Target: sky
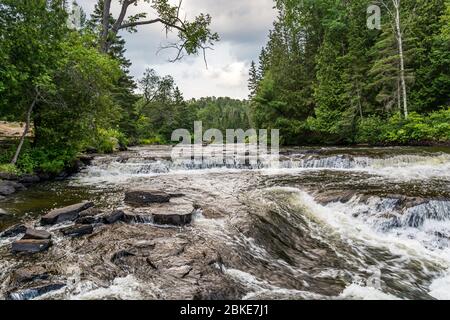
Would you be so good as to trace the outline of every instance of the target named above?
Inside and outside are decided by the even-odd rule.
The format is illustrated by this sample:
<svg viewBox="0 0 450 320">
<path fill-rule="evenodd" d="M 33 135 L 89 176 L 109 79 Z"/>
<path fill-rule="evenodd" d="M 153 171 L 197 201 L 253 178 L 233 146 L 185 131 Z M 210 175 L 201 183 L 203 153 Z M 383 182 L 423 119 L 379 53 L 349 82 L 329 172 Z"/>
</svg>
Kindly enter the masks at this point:
<svg viewBox="0 0 450 320">
<path fill-rule="evenodd" d="M 183 13 L 188 19 L 192 19 L 200 13 L 209 13 L 212 17 L 211 30 L 220 34 L 221 40 L 214 46 L 214 50 L 207 50 L 207 68 L 202 55 L 184 57 L 182 61 L 171 63 L 170 58 L 176 57 L 176 51 L 170 49 L 159 51 L 158 49 L 173 40 L 173 35 L 167 38 L 162 25 L 156 24 L 138 27 L 138 33 L 131 34 L 124 31 L 120 33 L 126 40 L 127 58 L 132 61 L 131 74 L 137 79 L 141 78 L 146 68 L 154 68 L 160 76 L 169 75 L 173 77 L 187 99 L 209 96 L 226 96 L 242 99 L 247 98 L 248 94 L 247 82 L 250 64 L 252 60 L 257 61 L 261 48 L 267 43 L 267 36 L 271 28 L 277 12 L 273 7 L 273 0 L 183 0 Z M 139 6 L 130 8 L 130 13 L 149 12 L 148 18 L 155 14 L 147 3 L 141 0 Z M 95 6 L 96 0 L 77 0 L 89 16 Z M 116 18 L 120 10 L 119 0 L 113 0 L 112 13 Z"/>
</svg>

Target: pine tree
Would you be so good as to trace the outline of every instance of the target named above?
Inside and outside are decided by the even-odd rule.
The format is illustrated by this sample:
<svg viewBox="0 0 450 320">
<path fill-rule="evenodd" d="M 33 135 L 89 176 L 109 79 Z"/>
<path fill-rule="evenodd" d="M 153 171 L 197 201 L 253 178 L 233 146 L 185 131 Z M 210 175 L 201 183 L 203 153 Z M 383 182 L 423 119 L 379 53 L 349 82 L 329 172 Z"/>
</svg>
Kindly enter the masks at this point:
<svg viewBox="0 0 450 320">
<path fill-rule="evenodd" d="M 249 97 L 250 100 L 253 99 L 256 94 L 258 83 L 258 73 L 256 67 L 256 65 L 254 61 L 252 61 L 251 64 L 249 72 L 248 88 L 250 92 Z"/>
</svg>

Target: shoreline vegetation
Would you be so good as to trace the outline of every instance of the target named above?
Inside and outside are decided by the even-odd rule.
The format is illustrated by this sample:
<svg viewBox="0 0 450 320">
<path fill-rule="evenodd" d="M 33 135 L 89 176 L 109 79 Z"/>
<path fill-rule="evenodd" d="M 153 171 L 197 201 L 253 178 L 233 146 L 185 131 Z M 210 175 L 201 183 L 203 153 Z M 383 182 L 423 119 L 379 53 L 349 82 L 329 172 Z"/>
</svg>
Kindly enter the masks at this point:
<svg viewBox="0 0 450 320">
<path fill-rule="evenodd" d="M 154 20 L 143 20 L 144 12 L 125 23 L 124 16 L 115 17 L 110 13 L 111 0 L 99 0 L 89 17 L 82 10 L 79 24 L 75 29 L 67 25 L 70 14 L 65 0 L 27 2 L 12 0 L 2 0 L 0 17 L 0 120 L 15 123 L 24 123 L 22 132 L 14 128 L 14 139 L 0 141 L 0 172 L 55 177 L 77 165 L 77 157 L 84 152 L 110 153 L 130 146 L 144 144 L 169 144 L 173 130 L 184 128 L 192 132 L 194 121 L 203 121 L 203 129 L 280 129 L 282 146 L 315 145 L 369 145 L 373 146 L 414 145 L 449 145 L 450 138 L 450 2 L 443 0 L 413 3 L 405 0 L 397 10 L 400 16 L 396 29 L 391 27 L 392 18 L 388 13 L 381 15 L 381 30 L 367 28 L 367 1 L 275 1 L 278 15 L 257 63 L 251 63 L 248 82 L 250 95 L 246 101 L 225 97 L 208 97 L 186 100 L 172 76 L 159 74 L 157 70 L 147 69 L 138 81 L 130 75 L 131 62 L 125 57 L 126 43 L 119 30 L 135 32 L 142 23 L 162 23 L 167 32 L 175 32 L 179 39 L 177 61 L 184 55 L 204 55 L 220 38 L 210 28 L 212 19 L 206 12 L 189 21 L 179 18 L 180 7 L 165 0 L 154 0 L 151 5 L 158 17 Z M 126 17 L 131 1 L 123 1 L 122 12 Z M 404 62 L 406 68 L 399 68 L 400 61 Z M 398 47 L 401 41 L 401 55 Z"/>
</svg>

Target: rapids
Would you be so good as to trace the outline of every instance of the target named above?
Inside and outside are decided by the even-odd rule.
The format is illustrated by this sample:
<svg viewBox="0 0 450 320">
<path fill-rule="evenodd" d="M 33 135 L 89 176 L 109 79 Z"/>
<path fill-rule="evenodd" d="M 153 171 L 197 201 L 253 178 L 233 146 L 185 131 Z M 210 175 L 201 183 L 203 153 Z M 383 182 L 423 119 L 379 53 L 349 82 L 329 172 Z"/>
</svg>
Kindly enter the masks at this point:
<svg viewBox="0 0 450 320">
<path fill-rule="evenodd" d="M 196 163 L 193 159 L 172 163 L 170 147 L 138 147 L 118 154 L 96 157 L 90 165 L 68 180 L 37 185 L 0 202 L 0 208 L 13 214 L 0 222 L 0 230 L 19 222 L 35 223 L 37 218 L 49 209 L 87 200 L 93 201 L 103 210 L 128 209 L 123 200 L 125 191 L 140 188 L 183 194 L 183 201 L 194 204 L 197 209 L 192 225 L 182 228 L 162 228 L 150 222 L 98 227 L 93 235 L 78 239 L 67 239 L 55 232 L 54 245 L 48 252 L 33 256 L 15 256 L 9 252 L 12 239 L 0 239 L 0 298 L 31 299 L 259 299 L 450 299 L 450 149 L 420 148 L 297 148 L 282 151 L 279 165 L 274 168 L 265 162 L 249 163 L 238 159 L 223 165 L 212 162 Z M 38 264 L 48 269 L 52 280 L 65 287 L 39 295 L 31 288 L 16 290 L 11 274 L 16 269 Z"/>
</svg>

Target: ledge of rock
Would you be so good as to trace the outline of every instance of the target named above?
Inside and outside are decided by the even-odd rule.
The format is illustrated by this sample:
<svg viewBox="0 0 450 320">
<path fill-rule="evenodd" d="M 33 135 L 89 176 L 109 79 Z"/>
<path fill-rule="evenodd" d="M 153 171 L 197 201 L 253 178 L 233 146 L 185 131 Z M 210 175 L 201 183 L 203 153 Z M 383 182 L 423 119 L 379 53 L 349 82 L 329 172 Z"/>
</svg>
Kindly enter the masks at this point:
<svg viewBox="0 0 450 320">
<path fill-rule="evenodd" d="M 62 230 L 61 231 L 65 236 L 76 237 L 80 237 L 85 235 L 92 234 L 94 230 L 92 225 L 74 225 L 76 226 L 69 227 Z"/>
<path fill-rule="evenodd" d="M 167 204 L 161 204 L 150 207 L 147 211 L 147 215 L 149 212 L 153 217 L 153 223 L 160 225 L 164 225 L 183 226 L 191 223 L 192 219 L 192 216 L 195 211 L 194 205 L 187 203 L 169 203 Z"/>
<path fill-rule="evenodd" d="M 18 235 L 26 232 L 27 228 L 26 226 L 22 224 L 17 224 L 19 225 L 15 225 L 7 229 L 2 233 L 1 232 L 0 238 L 3 238 L 14 237 Z"/>
<path fill-rule="evenodd" d="M 106 224 L 113 224 L 117 222 L 122 221 L 124 217 L 124 212 L 120 210 L 116 210 L 109 214 L 104 215 L 102 218 L 102 222 Z"/>
<path fill-rule="evenodd" d="M 141 206 L 146 206 L 151 205 L 157 203 L 167 203 L 171 200 L 171 195 L 163 192 L 155 191 L 129 191 L 131 192 L 126 192 L 125 197 L 125 203 L 129 204 L 129 205 L 138 207 Z"/>
<path fill-rule="evenodd" d="M 48 232 L 44 230 L 37 230 L 29 228 L 28 227 L 23 238 L 21 239 L 25 240 L 29 239 L 40 240 L 46 240 L 51 239 L 51 234 Z"/>
<path fill-rule="evenodd" d="M 36 253 L 48 250 L 52 243 L 51 240 L 41 240 L 27 239 L 25 240 L 20 240 L 13 242 L 12 247 L 12 251 L 16 253 L 22 252 L 27 253 Z"/>
<path fill-rule="evenodd" d="M 63 208 L 55 209 L 51 211 L 47 214 L 41 218 L 41 223 L 44 225 L 50 225 L 60 223 L 66 221 L 72 221 L 76 220 L 79 216 L 80 212 L 84 211 L 94 206 L 94 203 L 90 202 L 84 202 L 77 204 Z"/>
</svg>

